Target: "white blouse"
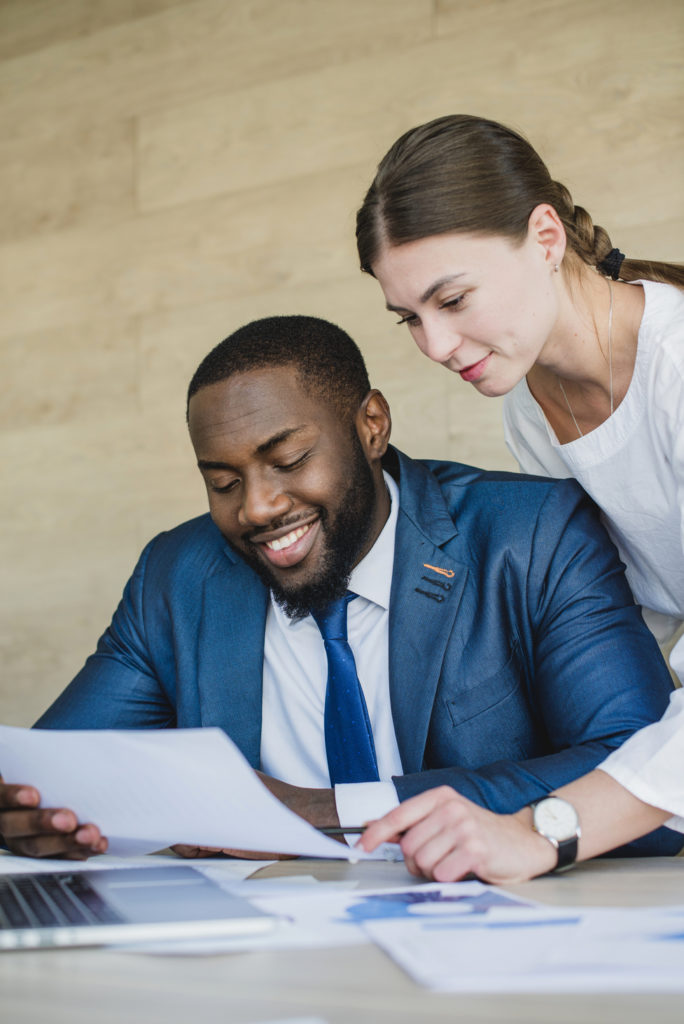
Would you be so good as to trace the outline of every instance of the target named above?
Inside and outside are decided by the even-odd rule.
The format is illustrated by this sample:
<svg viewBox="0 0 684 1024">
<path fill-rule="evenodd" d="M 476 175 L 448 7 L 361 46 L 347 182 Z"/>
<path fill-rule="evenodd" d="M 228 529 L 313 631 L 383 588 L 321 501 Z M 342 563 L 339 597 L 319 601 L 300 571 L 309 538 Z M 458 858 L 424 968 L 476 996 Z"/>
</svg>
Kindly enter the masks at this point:
<svg viewBox="0 0 684 1024">
<path fill-rule="evenodd" d="M 643 606 L 644 617 L 660 643 L 670 638 L 684 618 L 684 291 L 669 285 L 644 281 L 645 306 L 639 333 L 634 373 L 625 397 L 611 417 L 593 431 L 567 444 L 560 444 L 524 379 L 504 399 L 504 425 L 506 442 L 524 472 L 548 476 L 576 478 L 603 511 L 603 519 L 626 567 L 626 574 L 637 602 Z M 667 824 L 684 832 L 684 692 L 678 690 L 664 719 L 638 733 L 600 765 L 635 795 L 680 817 Z M 684 683 L 684 636 L 670 652 L 671 666 Z"/>
</svg>

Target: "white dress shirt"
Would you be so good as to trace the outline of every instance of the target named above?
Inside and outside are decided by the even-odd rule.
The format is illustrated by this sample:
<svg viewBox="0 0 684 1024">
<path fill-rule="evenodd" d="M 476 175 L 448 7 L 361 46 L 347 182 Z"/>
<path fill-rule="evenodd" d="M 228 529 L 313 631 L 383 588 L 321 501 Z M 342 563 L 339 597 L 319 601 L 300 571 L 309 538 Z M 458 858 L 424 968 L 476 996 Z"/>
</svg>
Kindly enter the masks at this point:
<svg viewBox="0 0 684 1024">
<path fill-rule="evenodd" d="M 261 746 L 261 764 L 265 773 L 297 786 L 320 788 L 330 787 L 324 736 L 324 712 L 328 667 L 322 636 L 311 615 L 293 622 L 271 596 L 265 629 Z M 397 484 L 388 474 L 384 474 L 391 502 L 389 517 L 371 550 L 352 571 L 348 589 L 358 595 L 347 607 L 348 640 L 353 652 L 372 727 L 380 782 L 336 785 L 334 794 L 341 825 L 356 826 L 383 814 L 399 803 L 391 777 L 403 773 L 391 712 L 389 688 L 389 607 L 399 495 Z"/>
</svg>

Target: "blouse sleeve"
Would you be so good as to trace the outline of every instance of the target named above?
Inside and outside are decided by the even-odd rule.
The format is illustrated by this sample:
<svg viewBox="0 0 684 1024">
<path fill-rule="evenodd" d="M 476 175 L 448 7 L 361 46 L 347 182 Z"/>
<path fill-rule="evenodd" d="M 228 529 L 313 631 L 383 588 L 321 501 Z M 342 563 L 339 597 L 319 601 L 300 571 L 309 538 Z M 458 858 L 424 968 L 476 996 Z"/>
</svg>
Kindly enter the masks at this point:
<svg viewBox="0 0 684 1024">
<path fill-rule="evenodd" d="M 668 709 L 661 720 L 638 731 L 604 761 L 599 767 L 642 801 L 672 813 L 673 817 L 666 822 L 667 827 L 684 833 L 684 690 L 680 688 L 672 693 Z"/>
<path fill-rule="evenodd" d="M 664 351 L 658 371 L 658 383 L 657 392 L 651 394 L 650 399 L 658 411 L 659 440 L 669 455 L 675 486 L 675 501 L 679 516 L 679 531 L 680 565 L 684 568 L 684 335 L 678 332 L 669 342 Z M 670 653 L 670 665 L 684 686 L 684 636 L 681 636 Z M 682 592 L 680 608 L 684 609 L 684 570 L 681 576 Z M 673 618 L 670 636 L 677 627 L 677 621 Z M 684 615 L 679 615 L 680 622 L 684 619 Z"/>
</svg>

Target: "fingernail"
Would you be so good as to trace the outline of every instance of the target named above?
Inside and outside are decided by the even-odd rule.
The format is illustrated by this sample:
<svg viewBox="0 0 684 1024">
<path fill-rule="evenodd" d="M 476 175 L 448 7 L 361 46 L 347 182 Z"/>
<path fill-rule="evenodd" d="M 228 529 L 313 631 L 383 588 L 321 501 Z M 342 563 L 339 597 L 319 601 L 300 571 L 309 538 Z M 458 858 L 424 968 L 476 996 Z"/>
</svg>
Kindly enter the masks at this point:
<svg viewBox="0 0 684 1024">
<path fill-rule="evenodd" d="M 64 811 L 58 811 L 52 818 L 52 823 L 55 828 L 66 831 L 71 831 L 73 828 L 73 819 L 72 815 Z"/>
<path fill-rule="evenodd" d="M 35 805 L 36 801 L 36 795 L 34 791 L 26 789 L 22 789 L 18 791 L 16 799 L 19 804 L 26 806 Z"/>
<path fill-rule="evenodd" d="M 76 841 L 86 844 L 92 845 L 92 840 L 90 836 L 90 832 L 87 827 L 83 827 L 78 829 L 75 833 L 75 837 Z"/>
</svg>

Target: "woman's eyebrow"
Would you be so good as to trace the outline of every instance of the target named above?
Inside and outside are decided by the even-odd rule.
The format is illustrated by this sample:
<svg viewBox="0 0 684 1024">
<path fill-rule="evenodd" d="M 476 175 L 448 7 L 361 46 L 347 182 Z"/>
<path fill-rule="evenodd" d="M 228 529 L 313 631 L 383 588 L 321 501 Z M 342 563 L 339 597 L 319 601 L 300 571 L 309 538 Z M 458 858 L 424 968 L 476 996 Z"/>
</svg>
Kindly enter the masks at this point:
<svg viewBox="0 0 684 1024">
<path fill-rule="evenodd" d="M 450 283 L 463 276 L 465 272 L 458 272 L 460 273 L 445 276 L 433 282 L 419 298 L 420 303 L 425 303 L 443 286 Z M 389 311 L 398 313 L 407 312 L 406 307 L 397 306 L 387 303 L 385 308 Z"/>
</svg>

